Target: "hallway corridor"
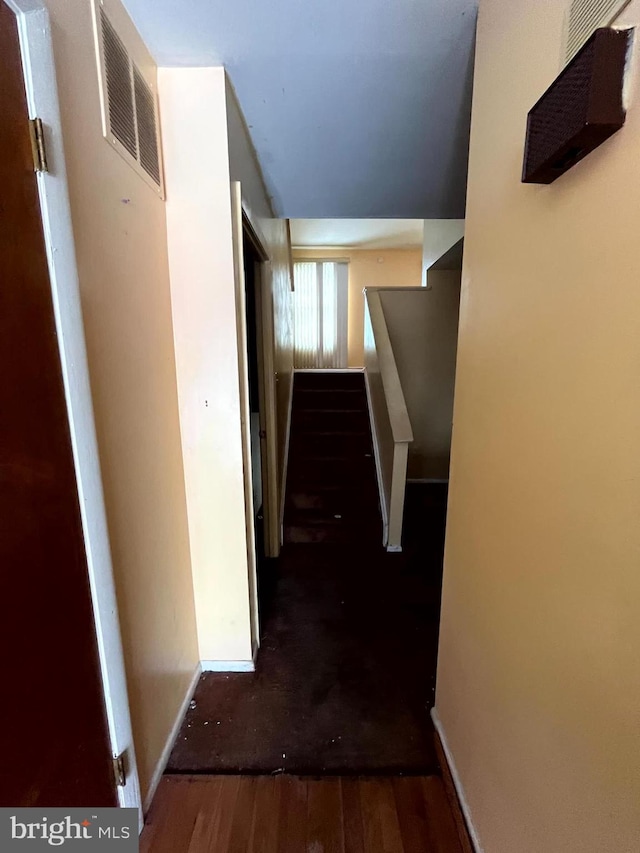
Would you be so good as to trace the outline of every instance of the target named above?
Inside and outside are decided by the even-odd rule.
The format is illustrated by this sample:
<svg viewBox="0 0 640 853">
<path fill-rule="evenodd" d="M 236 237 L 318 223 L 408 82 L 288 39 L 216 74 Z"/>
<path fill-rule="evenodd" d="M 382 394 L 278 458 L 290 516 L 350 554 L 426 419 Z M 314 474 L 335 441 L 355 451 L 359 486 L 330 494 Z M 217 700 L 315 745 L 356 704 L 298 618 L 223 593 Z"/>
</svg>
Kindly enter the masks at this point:
<svg viewBox="0 0 640 853">
<path fill-rule="evenodd" d="M 462 853 L 461 842 L 440 775 L 430 717 L 435 681 L 446 489 L 442 484 L 408 486 L 403 553 L 388 554 L 383 548 L 375 468 L 363 373 L 296 374 L 285 520 L 285 542 L 280 558 L 263 566 L 260 576 L 262 642 L 254 673 L 203 673 L 154 801 L 142 839 L 144 853 L 298 852 L 303 853 Z"/>
<path fill-rule="evenodd" d="M 408 486 L 404 553 L 388 555 L 381 545 L 382 534 L 363 374 L 296 374 L 285 524 L 285 542 L 280 559 L 267 564 L 260 575 L 262 638 L 255 673 L 203 674 L 173 750 L 167 773 L 430 774 L 437 770 L 430 717 L 435 679 L 446 487 L 440 484 Z"/>
</svg>

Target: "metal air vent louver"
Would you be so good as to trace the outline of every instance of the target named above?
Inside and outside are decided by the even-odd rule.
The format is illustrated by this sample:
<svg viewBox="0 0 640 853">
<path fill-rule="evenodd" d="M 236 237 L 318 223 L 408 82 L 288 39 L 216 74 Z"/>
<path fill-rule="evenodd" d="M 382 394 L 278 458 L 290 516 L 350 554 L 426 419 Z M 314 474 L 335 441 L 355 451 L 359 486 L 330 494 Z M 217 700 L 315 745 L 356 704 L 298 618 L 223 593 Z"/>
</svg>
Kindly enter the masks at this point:
<svg viewBox="0 0 640 853">
<path fill-rule="evenodd" d="M 134 89 L 138 136 L 138 149 L 140 165 L 159 187 L 160 185 L 160 166 L 158 148 L 157 120 L 154 95 L 138 69 L 134 65 Z"/>
<path fill-rule="evenodd" d="M 586 42 L 597 28 L 608 26 L 631 0 L 570 0 L 570 6 L 568 14 L 564 61 L 568 63 Z"/>
<path fill-rule="evenodd" d="M 101 89 L 103 132 L 106 139 L 149 185 L 162 195 L 163 189 L 157 103 L 155 93 L 130 55 L 124 42 L 109 19 L 101 3 L 95 2 L 95 20 L 96 42 Z"/>
<path fill-rule="evenodd" d="M 136 126 L 134 107 L 131 95 L 130 59 L 122 42 L 102 10 L 101 11 L 101 28 L 105 73 L 107 85 L 107 99 L 109 127 L 111 131 L 132 157 L 137 158 Z"/>
</svg>

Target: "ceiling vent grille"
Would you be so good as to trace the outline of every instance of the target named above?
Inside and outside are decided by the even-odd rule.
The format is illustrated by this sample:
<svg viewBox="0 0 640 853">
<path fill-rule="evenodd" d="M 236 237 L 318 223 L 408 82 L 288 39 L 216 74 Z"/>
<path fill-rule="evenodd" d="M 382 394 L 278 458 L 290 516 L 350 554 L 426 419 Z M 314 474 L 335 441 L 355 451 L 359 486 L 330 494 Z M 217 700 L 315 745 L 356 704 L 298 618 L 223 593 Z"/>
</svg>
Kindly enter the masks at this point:
<svg viewBox="0 0 640 853">
<path fill-rule="evenodd" d="M 163 191 L 157 97 L 137 65 L 133 61 L 125 44 L 106 14 L 101 4 L 96 4 L 96 43 L 101 86 L 102 111 L 104 136 L 141 177 L 162 196 Z"/>
<path fill-rule="evenodd" d="M 586 42 L 596 29 L 600 27 L 609 26 L 630 0 L 571 0 L 568 14 L 564 61 L 568 63 Z"/>
</svg>

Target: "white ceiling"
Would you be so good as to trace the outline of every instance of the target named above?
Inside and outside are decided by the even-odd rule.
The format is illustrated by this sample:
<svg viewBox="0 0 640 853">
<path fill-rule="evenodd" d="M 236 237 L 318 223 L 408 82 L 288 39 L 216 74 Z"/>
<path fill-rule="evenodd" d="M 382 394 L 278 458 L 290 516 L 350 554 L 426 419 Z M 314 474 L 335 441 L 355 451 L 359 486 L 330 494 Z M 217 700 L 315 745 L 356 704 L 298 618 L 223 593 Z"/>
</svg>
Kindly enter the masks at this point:
<svg viewBox="0 0 640 853">
<path fill-rule="evenodd" d="M 225 65 L 238 96 L 277 214 L 288 217 L 377 217 L 460 218 L 464 211 L 473 50 L 477 0 L 198 0 L 123 0 L 136 25 L 159 66 Z"/>
<path fill-rule="evenodd" d="M 292 245 L 297 248 L 309 247 L 377 249 L 408 248 L 422 248 L 424 224 L 422 219 L 291 219 Z"/>
</svg>

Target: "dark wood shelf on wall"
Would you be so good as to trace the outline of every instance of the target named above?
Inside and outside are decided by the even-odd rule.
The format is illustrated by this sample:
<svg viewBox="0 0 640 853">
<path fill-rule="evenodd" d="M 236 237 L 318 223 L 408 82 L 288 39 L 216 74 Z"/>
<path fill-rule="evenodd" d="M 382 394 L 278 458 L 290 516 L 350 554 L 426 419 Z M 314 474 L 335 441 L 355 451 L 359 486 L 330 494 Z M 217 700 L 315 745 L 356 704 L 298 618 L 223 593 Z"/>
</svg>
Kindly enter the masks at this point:
<svg viewBox="0 0 640 853">
<path fill-rule="evenodd" d="M 623 91 L 626 60 L 633 30 L 627 29 L 600 28 L 595 32 L 542 96 L 528 114 L 522 181 L 526 183 L 550 184 L 567 171 L 623 126 L 625 119 Z"/>
</svg>

